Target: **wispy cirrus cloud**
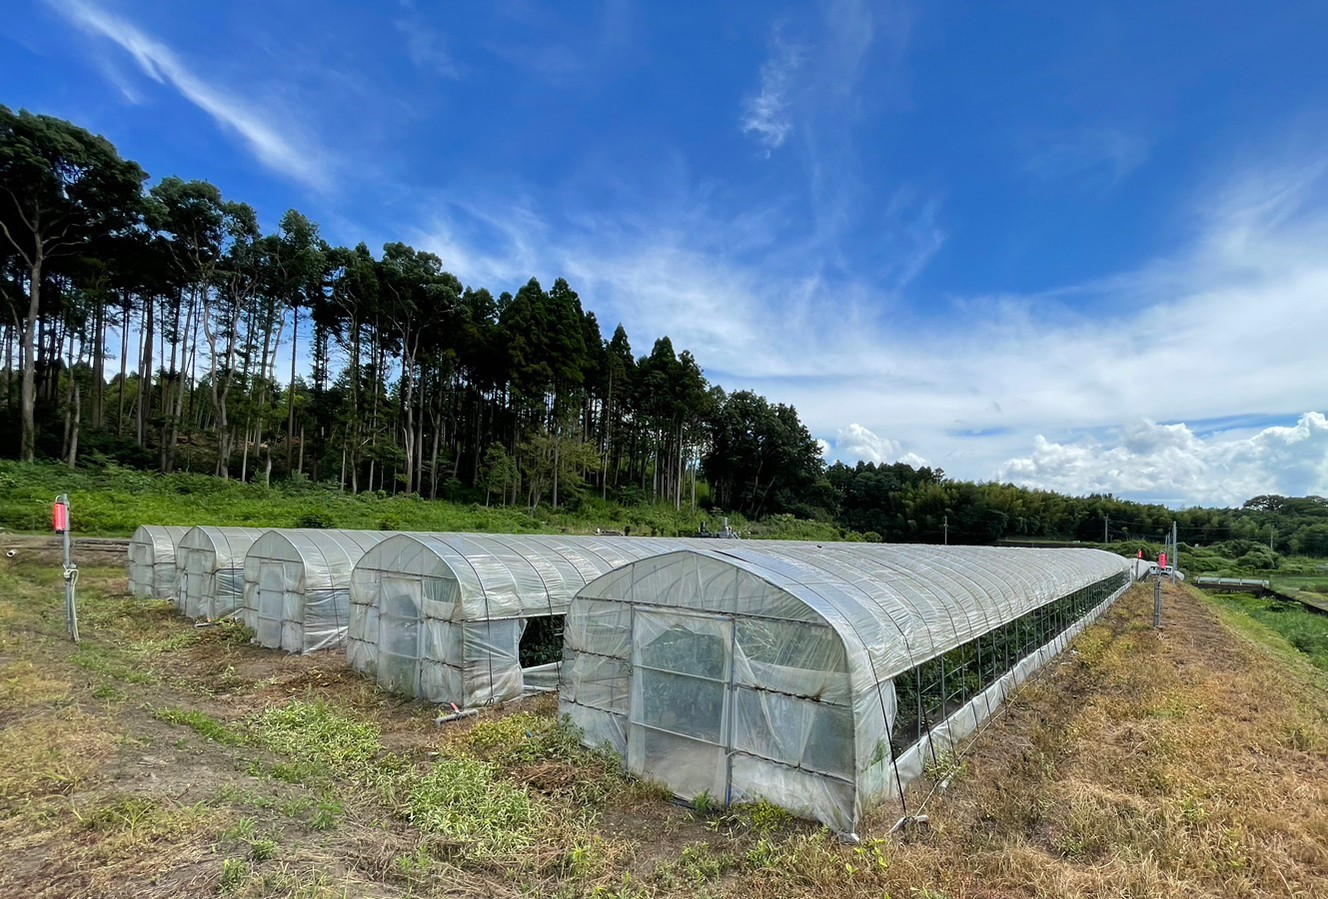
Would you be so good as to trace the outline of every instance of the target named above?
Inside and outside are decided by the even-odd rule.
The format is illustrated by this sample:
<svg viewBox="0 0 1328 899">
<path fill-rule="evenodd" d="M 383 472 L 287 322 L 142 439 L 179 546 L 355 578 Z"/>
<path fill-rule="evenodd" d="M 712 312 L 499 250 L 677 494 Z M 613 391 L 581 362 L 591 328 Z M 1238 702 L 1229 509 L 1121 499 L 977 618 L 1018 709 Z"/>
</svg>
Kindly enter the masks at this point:
<svg viewBox="0 0 1328 899">
<path fill-rule="evenodd" d="M 790 94 L 793 90 L 794 76 L 805 60 L 806 48 L 787 42 L 777 33 L 770 45 L 770 54 L 760 71 L 760 92 L 745 99 L 740 124 L 743 133 L 753 133 L 768 155 L 786 141 L 793 129 Z"/>
<path fill-rule="evenodd" d="M 1045 180 L 1056 181 L 1073 178 L 1086 179 L 1109 188 L 1116 187 L 1147 162 L 1152 149 L 1150 141 L 1142 135 L 1117 127 L 1095 127 L 1040 135 L 1028 141 L 1023 169 L 1026 173 Z"/>
<path fill-rule="evenodd" d="M 418 71 L 454 80 L 461 79 L 461 69 L 448 47 L 444 35 L 432 26 L 421 13 L 416 10 L 413 4 L 406 3 L 406 13 L 392 22 L 395 28 L 404 39 L 408 58 Z"/>
<path fill-rule="evenodd" d="M 290 128 L 278 125 L 275 117 L 238 96 L 206 81 L 185 64 L 174 50 L 124 19 L 92 3 L 81 0 L 48 0 L 49 4 L 64 18 L 86 32 L 111 41 L 130 55 L 145 75 L 159 83 L 171 85 L 190 102 L 206 113 L 225 130 L 234 133 L 264 166 L 288 178 L 317 189 L 325 189 L 329 182 L 326 157 L 291 132 Z M 122 92 L 129 92 L 121 85 Z"/>
</svg>

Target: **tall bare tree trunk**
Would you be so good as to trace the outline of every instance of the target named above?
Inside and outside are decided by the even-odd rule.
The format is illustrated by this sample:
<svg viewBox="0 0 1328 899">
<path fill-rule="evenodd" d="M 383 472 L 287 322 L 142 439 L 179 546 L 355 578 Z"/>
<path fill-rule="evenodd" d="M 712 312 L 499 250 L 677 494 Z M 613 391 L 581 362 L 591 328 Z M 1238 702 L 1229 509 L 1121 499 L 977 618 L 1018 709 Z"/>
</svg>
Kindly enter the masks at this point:
<svg viewBox="0 0 1328 899">
<path fill-rule="evenodd" d="M 140 373 L 137 398 L 138 408 L 136 441 L 139 448 L 144 448 L 150 407 L 152 376 L 152 354 L 154 335 L 154 320 L 153 301 L 149 296 L 144 303 L 144 323 L 142 337 L 142 350 L 140 354 Z"/>
<path fill-rule="evenodd" d="M 288 416 L 286 464 L 288 474 L 292 469 L 293 446 L 295 434 L 295 411 L 296 369 L 298 341 L 299 305 L 295 304 L 293 308 L 293 319 L 290 375 L 288 397 Z M 301 446 L 301 467 L 302 471 L 303 446 Z"/>
<path fill-rule="evenodd" d="M 124 311 L 122 324 L 119 392 L 117 414 L 117 425 L 116 429 L 117 437 L 123 436 L 123 423 L 125 407 L 125 393 L 127 386 L 127 358 L 129 327 L 131 307 L 126 293 L 122 298 L 124 302 Z"/>
<path fill-rule="evenodd" d="M 94 429 L 101 429 L 104 425 L 105 385 L 105 341 L 107 325 L 106 321 L 104 295 L 103 293 L 94 304 L 92 370 L 91 422 Z"/>
<path fill-rule="evenodd" d="M 37 333 L 43 260 L 41 244 L 38 240 L 36 253 L 29 269 L 29 308 L 25 324 L 22 350 L 23 364 L 21 387 L 21 426 L 20 459 L 24 462 L 32 462 L 35 457 L 35 408 L 36 386 L 35 381 L 36 359 L 35 345 Z"/>
</svg>

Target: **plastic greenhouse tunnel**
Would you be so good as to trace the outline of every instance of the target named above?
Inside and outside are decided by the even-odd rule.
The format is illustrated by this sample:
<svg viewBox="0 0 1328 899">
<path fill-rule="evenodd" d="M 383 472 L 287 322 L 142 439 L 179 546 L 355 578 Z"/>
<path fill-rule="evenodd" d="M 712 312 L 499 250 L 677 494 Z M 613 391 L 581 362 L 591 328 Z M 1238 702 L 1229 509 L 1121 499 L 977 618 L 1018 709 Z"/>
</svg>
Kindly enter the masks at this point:
<svg viewBox="0 0 1328 899">
<path fill-rule="evenodd" d="M 244 558 L 243 622 L 254 631 L 257 644 L 300 654 L 344 645 L 349 619 L 351 571 L 367 550 L 393 536 L 391 532 L 299 529 L 266 532 L 253 543 Z"/>
<path fill-rule="evenodd" d="M 1129 560 L 1098 550 L 860 544 L 750 543 L 695 547 L 639 560 L 592 581 L 578 593 L 567 615 L 559 708 L 583 729 L 588 745 L 611 744 L 633 771 L 663 782 L 686 800 L 704 795 L 721 804 L 764 799 L 844 833 L 855 830 L 866 810 L 891 801 L 906 815 L 906 786 L 996 711 L 1009 692 L 1062 650 L 1069 641 L 1113 603 L 1133 581 Z"/>
<path fill-rule="evenodd" d="M 468 708 L 515 698 L 530 690 L 555 690 L 563 647 L 563 620 L 574 593 L 594 578 L 630 562 L 692 544 L 692 540 L 633 537 L 465 534 L 399 534 L 366 551 L 353 570 L 347 652 L 351 666 L 372 677 L 387 690 Z"/>
<path fill-rule="evenodd" d="M 234 613 L 242 604 L 244 580 L 244 558 L 250 547 L 267 530 L 258 528 L 194 527 L 183 536 L 177 549 L 177 605 L 186 618 L 212 620 Z"/>
</svg>

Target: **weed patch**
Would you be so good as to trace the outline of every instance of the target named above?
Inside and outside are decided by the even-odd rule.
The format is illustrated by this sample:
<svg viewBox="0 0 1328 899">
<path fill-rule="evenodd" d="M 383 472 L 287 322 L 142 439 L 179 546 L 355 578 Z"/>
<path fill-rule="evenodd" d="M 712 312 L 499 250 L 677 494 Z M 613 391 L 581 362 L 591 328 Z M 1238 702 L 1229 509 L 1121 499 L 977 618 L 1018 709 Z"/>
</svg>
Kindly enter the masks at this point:
<svg viewBox="0 0 1328 899">
<path fill-rule="evenodd" d="M 235 731 L 216 719 L 200 711 L 175 708 L 162 708 L 153 712 L 156 718 L 171 724 L 189 727 L 204 737 L 226 746 L 242 746 L 246 741 L 243 735 Z"/>
</svg>

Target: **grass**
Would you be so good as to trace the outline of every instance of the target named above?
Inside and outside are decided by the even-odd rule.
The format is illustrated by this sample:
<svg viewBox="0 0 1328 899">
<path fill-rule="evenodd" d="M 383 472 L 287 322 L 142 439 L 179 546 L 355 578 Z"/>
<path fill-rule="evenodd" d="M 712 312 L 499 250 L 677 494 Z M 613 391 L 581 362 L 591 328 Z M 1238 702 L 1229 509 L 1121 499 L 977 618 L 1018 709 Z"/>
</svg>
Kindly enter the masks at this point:
<svg viewBox="0 0 1328 899">
<path fill-rule="evenodd" d="M 234 746 L 243 745 L 246 741 L 245 737 L 206 713 L 197 710 L 173 708 L 162 708 L 153 712 L 157 718 L 168 723 L 191 728 L 202 736 L 223 745 Z"/>
<path fill-rule="evenodd" d="M 1256 597 L 1248 594 L 1213 594 L 1208 598 L 1218 607 L 1247 618 L 1264 628 L 1268 633 L 1262 636 L 1266 644 L 1273 634 L 1301 654 L 1318 669 L 1328 672 L 1328 616 L 1310 612 L 1300 605 L 1276 599 Z"/>
<path fill-rule="evenodd" d="M 852 846 L 764 801 L 697 815 L 667 800 L 659 787 L 626 775 L 616 756 L 584 747 L 548 697 L 435 728 L 432 711 L 379 693 L 332 655 L 291 657 L 242 644 L 123 595 L 123 574 L 86 571 L 84 645 L 70 647 L 44 571 L 22 566 L 0 574 L 0 632 L 6 660 L 0 670 L 0 845 L 12 863 L 0 868 L 0 894 L 99 895 L 336 897 L 341 896 L 779 897 L 1142 896 L 1315 896 L 1328 858 L 1328 700 L 1303 652 L 1247 612 L 1169 584 L 1163 632 L 1151 630 L 1151 588 L 1136 591 L 1074 643 L 1074 652 L 1020 690 L 973 748 L 928 772 L 952 783 L 925 808 L 932 824 L 886 837 L 900 810 L 891 804 L 870 814 Z"/>
</svg>

